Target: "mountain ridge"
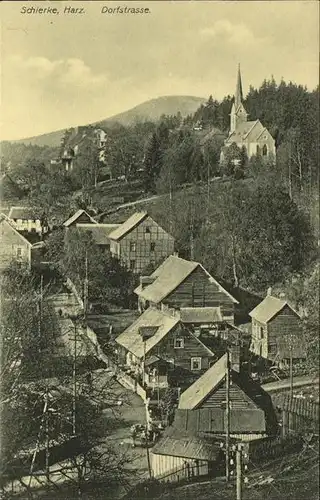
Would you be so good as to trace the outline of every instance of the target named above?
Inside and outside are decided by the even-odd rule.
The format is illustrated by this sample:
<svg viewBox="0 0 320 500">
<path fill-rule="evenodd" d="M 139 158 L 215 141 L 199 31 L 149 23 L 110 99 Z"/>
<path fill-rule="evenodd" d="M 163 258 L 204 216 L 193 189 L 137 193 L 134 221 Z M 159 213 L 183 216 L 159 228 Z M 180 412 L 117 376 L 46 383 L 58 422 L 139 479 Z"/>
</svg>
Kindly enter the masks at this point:
<svg viewBox="0 0 320 500">
<path fill-rule="evenodd" d="M 119 123 L 126 126 L 131 125 L 138 121 L 157 121 L 162 114 L 166 114 L 173 115 L 180 112 L 183 117 L 195 112 L 201 104 L 205 102 L 205 98 L 193 96 L 163 96 L 151 99 L 139 104 L 128 110 L 98 121 L 92 122 L 91 125 L 107 126 L 115 123 Z M 65 130 L 71 127 L 67 127 L 63 129 L 20 139 L 2 141 L 12 143 L 42 146 L 47 146 L 56 147 L 60 145 L 60 142 Z"/>
</svg>

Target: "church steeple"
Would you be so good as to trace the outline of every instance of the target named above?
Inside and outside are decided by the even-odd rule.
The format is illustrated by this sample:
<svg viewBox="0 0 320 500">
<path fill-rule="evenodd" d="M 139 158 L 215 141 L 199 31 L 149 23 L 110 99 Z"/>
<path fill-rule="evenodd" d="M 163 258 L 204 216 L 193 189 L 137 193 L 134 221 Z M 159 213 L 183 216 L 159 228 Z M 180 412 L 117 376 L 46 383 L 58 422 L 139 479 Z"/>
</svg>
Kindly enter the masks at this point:
<svg viewBox="0 0 320 500">
<path fill-rule="evenodd" d="M 237 79 L 235 92 L 234 99 L 234 104 L 233 102 L 230 118 L 230 133 L 234 132 L 237 128 L 238 124 L 242 123 L 247 121 L 247 113 L 242 103 L 243 99 L 242 82 L 241 78 L 240 65 L 239 63 L 238 68 Z"/>
<path fill-rule="evenodd" d="M 235 106 L 236 112 L 241 102 L 242 104 L 243 99 L 242 84 L 241 77 L 240 64 L 238 64 L 238 70 L 236 87 L 235 94 Z"/>
</svg>

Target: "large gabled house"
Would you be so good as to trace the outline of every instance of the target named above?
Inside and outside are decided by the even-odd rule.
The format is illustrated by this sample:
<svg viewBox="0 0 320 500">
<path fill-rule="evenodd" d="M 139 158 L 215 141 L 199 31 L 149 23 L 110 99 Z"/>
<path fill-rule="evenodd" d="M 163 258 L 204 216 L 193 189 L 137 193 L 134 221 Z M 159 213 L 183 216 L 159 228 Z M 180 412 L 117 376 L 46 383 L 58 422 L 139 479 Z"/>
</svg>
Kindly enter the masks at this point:
<svg viewBox="0 0 320 500">
<path fill-rule="evenodd" d="M 252 336 L 250 350 L 256 355 L 278 364 L 284 367 L 288 365 L 291 356 L 294 362 L 300 361 L 306 357 L 306 347 L 303 341 L 302 334 L 302 322 L 300 316 L 286 300 L 280 299 L 268 294 L 261 303 L 250 312 L 252 320 Z"/>
<path fill-rule="evenodd" d="M 141 276 L 140 285 L 134 290 L 138 297 L 138 306 L 141 311 L 151 306 L 175 313 L 179 311 L 185 323 L 201 325 L 202 322 L 209 324 L 221 321 L 234 322 L 234 308 L 238 301 L 218 283 L 216 279 L 211 276 L 200 263 L 186 260 L 173 255 L 167 258 L 150 276 Z"/>
<path fill-rule="evenodd" d="M 192 376 L 201 374 L 207 369 L 214 357 L 213 352 L 208 348 L 182 324 L 179 318 L 154 308 L 148 308 L 138 319 L 116 338 L 119 356 L 123 364 L 135 371 L 137 375 L 141 375 L 146 385 L 155 386 L 159 384 L 162 387 L 170 385 L 170 380 L 178 377 L 178 373 Z"/>
<path fill-rule="evenodd" d="M 136 212 L 109 235 L 111 243 L 110 248 L 111 254 L 118 259 L 131 271 L 138 274 L 150 264 L 155 264 L 174 252 L 174 238 L 168 233 L 155 221 L 151 217 L 147 212 Z"/>
<path fill-rule="evenodd" d="M 0 268 L 3 269 L 7 267 L 12 262 L 16 262 L 19 264 L 25 264 L 29 267 L 31 266 L 32 254 L 32 245 L 16 228 L 14 223 L 4 214 L 0 214 Z"/>
</svg>

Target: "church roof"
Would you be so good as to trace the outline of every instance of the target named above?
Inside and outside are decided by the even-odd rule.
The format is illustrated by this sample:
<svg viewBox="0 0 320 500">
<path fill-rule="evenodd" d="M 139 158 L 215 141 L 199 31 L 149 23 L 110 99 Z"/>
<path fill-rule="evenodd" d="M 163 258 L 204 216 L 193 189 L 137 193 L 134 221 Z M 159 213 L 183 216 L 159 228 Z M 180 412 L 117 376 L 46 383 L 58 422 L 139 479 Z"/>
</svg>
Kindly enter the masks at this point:
<svg viewBox="0 0 320 500">
<path fill-rule="evenodd" d="M 256 121 L 248 121 L 237 124 L 237 127 L 235 131 L 230 134 L 226 141 L 227 143 L 238 142 L 245 140 L 253 129 L 259 122 L 260 124 L 259 120 L 254 120 Z"/>
</svg>

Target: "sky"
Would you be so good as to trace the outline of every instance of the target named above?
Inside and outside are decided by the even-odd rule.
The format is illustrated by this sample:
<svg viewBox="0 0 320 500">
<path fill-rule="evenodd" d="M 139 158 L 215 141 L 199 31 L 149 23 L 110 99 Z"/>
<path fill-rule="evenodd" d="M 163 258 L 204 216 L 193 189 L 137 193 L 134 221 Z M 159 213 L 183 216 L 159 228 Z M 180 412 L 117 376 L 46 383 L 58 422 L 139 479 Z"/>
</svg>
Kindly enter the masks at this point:
<svg viewBox="0 0 320 500">
<path fill-rule="evenodd" d="M 281 78 L 305 85 L 311 90 L 317 86 L 319 78 L 319 1 L 201 1 L 145 1 L 93 2 L 68 1 L 6 2 L 0 3 L 2 48 L 1 101 L 1 138 L 7 140 L 21 138 L 100 120 L 126 110 L 149 99 L 167 95 L 187 95 L 220 99 L 225 95 L 234 93 L 237 64 L 241 64 L 244 93 L 248 91 L 249 85 L 259 86 L 265 78 L 273 77 L 279 82 Z M 143 14 L 102 14 L 102 7 L 149 8 L 150 12 Z M 21 14 L 23 6 L 58 8 L 59 14 Z M 84 14 L 63 14 L 64 6 L 86 9 Z"/>
</svg>

